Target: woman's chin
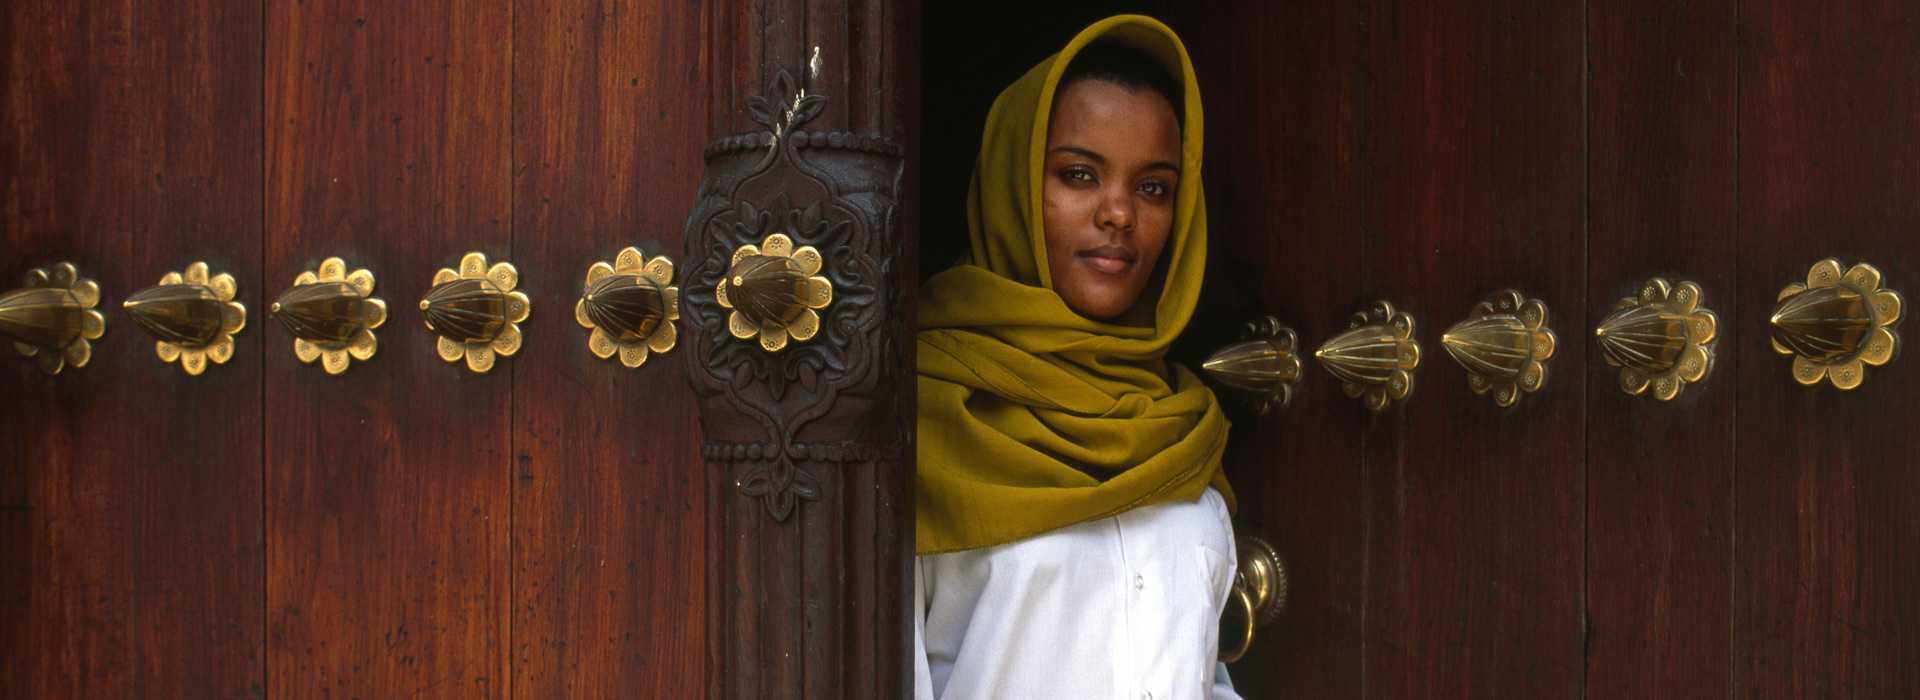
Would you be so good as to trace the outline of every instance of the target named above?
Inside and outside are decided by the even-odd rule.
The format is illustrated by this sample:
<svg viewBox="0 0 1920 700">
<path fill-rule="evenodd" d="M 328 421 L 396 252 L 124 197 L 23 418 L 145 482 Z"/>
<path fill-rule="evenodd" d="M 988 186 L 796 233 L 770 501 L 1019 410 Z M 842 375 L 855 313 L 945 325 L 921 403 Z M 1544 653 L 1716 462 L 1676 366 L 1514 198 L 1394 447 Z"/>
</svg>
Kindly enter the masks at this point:
<svg viewBox="0 0 1920 700">
<path fill-rule="evenodd" d="M 1076 295 L 1065 298 L 1069 307 L 1081 315 L 1094 320 L 1111 320 L 1120 316 L 1130 308 L 1131 302 L 1121 299 L 1116 295 L 1100 294 L 1102 295 Z"/>
</svg>

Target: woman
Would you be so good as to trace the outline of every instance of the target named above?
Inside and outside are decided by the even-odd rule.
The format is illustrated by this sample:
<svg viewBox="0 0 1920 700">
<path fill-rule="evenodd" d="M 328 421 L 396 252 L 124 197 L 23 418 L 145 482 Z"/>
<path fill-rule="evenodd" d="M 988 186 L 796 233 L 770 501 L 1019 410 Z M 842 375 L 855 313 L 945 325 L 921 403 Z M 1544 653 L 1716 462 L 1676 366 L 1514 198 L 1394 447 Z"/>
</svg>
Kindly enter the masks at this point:
<svg viewBox="0 0 1920 700">
<path fill-rule="evenodd" d="M 931 277 L 922 293 L 917 350 L 919 376 L 916 593 L 917 698 L 1236 698 L 1217 656 L 1217 624 L 1234 573 L 1229 492 L 1219 467 L 1228 426 L 1215 399 L 1190 371 L 1165 361 L 1165 351 L 1193 315 L 1205 264 L 1205 217 L 1200 181 L 1202 115 L 1194 74 L 1184 48 L 1172 31 L 1150 17 L 1120 16 L 1095 23 L 1001 94 L 991 109 L 968 199 L 970 251 L 963 263 Z"/>
</svg>

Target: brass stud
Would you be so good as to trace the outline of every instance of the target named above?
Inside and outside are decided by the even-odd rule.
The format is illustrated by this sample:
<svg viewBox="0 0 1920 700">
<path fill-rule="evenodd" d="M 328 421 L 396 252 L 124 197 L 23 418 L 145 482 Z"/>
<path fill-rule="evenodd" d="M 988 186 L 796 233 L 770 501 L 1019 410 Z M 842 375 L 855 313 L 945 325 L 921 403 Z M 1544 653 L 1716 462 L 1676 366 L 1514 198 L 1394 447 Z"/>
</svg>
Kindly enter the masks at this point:
<svg viewBox="0 0 1920 700">
<path fill-rule="evenodd" d="M 1892 360 L 1898 349 L 1897 327 L 1905 302 L 1898 292 L 1882 287 L 1883 277 L 1877 268 L 1864 262 L 1845 269 L 1837 259 L 1830 258 L 1816 263 L 1810 270 L 1805 284 L 1793 283 L 1782 289 L 1770 320 L 1771 346 L 1779 354 L 1793 356 L 1792 375 L 1802 385 L 1816 385 L 1824 379 L 1839 390 L 1853 390 L 1865 381 L 1865 366 L 1881 366 Z"/>
<path fill-rule="evenodd" d="M 1327 371 L 1343 382 L 1343 390 L 1349 397 L 1361 399 L 1371 411 L 1382 411 L 1393 402 L 1406 399 L 1414 388 L 1413 372 L 1420 364 L 1421 348 L 1413 337 L 1414 320 L 1409 314 L 1396 310 L 1390 302 L 1381 300 L 1365 311 L 1353 315 L 1349 321 L 1349 329 L 1328 340 L 1314 354 Z"/>
<path fill-rule="evenodd" d="M 831 303 L 833 291 L 828 278 L 817 274 L 824 264 L 820 253 L 811 246 L 794 247 L 793 241 L 784 233 L 772 233 L 760 245 L 746 244 L 735 250 L 727 276 L 715 289 L 716 300 L 724 308 L 732 310 L 728 320 L 729 333 L 740 339 L 757 338 L 764 351 L 776 352 L 786 347 L 789 340 L 804 342 L 816 336 L 821 322 L 819 312 Z"/>
<path fill-rule="evenodd" d="M 73 263 L 62 262 L 49 269 L 34 268 L 28 272 L 21 287 L 0 295 L 0 334 L 12 340 L 15 350 L 24 357 L 34 358 L 42 370 L 49 375 L 57 375 L 66 367 L 82 368 L 91 360 L 92 342 L 104 334 L 106 319 L 96 308 L 101 296 L 97 281 L 81 277 Z"/>
<path fill-rule="evenodd" d="M 497 357 L 515 355 L 522 345 L 522 335 L 518 324 L 530 315 L 530 298 L 516 289 L 519 279 L 518 271 L 506 261 L 489 266 L 485 255 L 471 251 L 461 258 L 459 269 L 441 268 L 432 280 L 433 286 L 420 303 L 427 328 L 439 335 L 436 347 L 437 354 L 447 362 L 464 361 L 472 372 L 485 373 L 493 367 Z"/>
<path fill-rule="evenodd" d="M 1716 313 L 1704 306 L 1701 286 L 1688 280 L 1674 284 L 1658 276 L 1645 282 L 1636 296 L 1621 299 L 1595 329 L 1595 337 L 1605 362 L 1619 369 L 1620 388 L 1630 396 L 1649 395 L 1662 402 L 1674 399 L 1687 385 L 1702 381 L 1712 370 L 1718 322 Z"/>
<path fill-rule="evenodd" d="M 1469 387 L 1476 394 L 1491 395 L 1497 405 L 1507 407 L 1514 405 L 1521 394 L 1538 391 L 1546 382 L 1546 364 L 1556 351 L 1557 337 L 1547 325 L 1548 308 L 1541 300 L 1528 298 L 1517 290 L 1504 290 L 1493 295 L 1473 308 L 1468 318 L 1448 329 L 1442 336 L 1442 345 L 1454 359 L 1468 371 Z"/>
<path fill-rule="evenodd" d="M 1276 317 L 1267 316 L 1246 325 L 1242 340 L 1222 348 L 1208 357 L 1202 364 L 1203 371 L 1225 386 L 1244 392 L 1254 397 L 1256 414 L 1264 414 L 1276 406 L 1283 408 L 1289 405 L 1302 376 L 1302 365 L 1298 353 L 1298 338 L 1293 330 L 1281 324 Z"/>
<path fill-rule="evenodd" d="M 303 364 L 318 361 L 329 375 L 344 374 L 352 360 L 369 360 L 377 351 L 377 339 L 373 331 L 387 319 L 386 302 L 371 295 L 375 285 L 374 274 L 363 268 L 348 273 L 346 263 L 340 257 L 328 257 L 315 270 L 302 272 L 287 291 L 271 305 L 271 312 L 294 337 L 294 353 Z"/>
<path fill-rule="evenodd" d="M 628 247 L 619 252 L 613 263 L 596 262 L 587 269 L 581 298 L 576 303 L 576 322 L 590 330 L 588 349 L 599 358 L 609 359 L 617 354 L 622 364 L 631 368 L 641 367 L 651 354 L 670 352 L 676 344 L 677 331 L 673 322 L 679 319 L 678 288 L 671 284 L 674 268 L 672 261 L 664 256 L 647 259 L 638 248 Z"/>
<path fill-rule="evenodd" d="M 156 355 L 165 363 L 177 363 L 189 376 L 198 376 L 205 371 L 209 363 L 224 364 L 234 355 L 233 336 L 245 327 L 245 306 L 234 300 L 238 286 L 232 275 L 225 273 L 212 274 L 206 263 L 196 261 L 182 271 L 166 273 L 157 284 L 132 295 L 122 304 L 137 324 L 156 338 Z"/>
</svg>

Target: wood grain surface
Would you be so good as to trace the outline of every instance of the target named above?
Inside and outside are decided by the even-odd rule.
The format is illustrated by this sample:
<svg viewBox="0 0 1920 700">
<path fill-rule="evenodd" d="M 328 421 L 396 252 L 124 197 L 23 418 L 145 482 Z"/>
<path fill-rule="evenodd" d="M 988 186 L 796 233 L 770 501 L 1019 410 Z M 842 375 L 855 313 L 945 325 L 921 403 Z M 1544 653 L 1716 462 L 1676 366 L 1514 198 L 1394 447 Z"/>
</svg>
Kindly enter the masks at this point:
<svg viewBox="0 0 1920 700">
<path fill-rule="evenodd" d="M 241 697 L 261 691 L 263 672 L 260 373 L 262 334 L 253 323 L 239 334 L 233 359 L 193 378 L 154 357 L 154 342 L 119 307 L 121 299 L 198 259 L 238 278 L 239 300 L 257 311 L 260 300 L 261 193 L 260 8 L 196 0 L 158 9 L 131 3 L 13 2 L 3 14 L 8 87 L 0 175 L 5 181 L 5 225 L 0 263 L 10 290 L 27 269 L 69 260 L 100 284 L 108 329 L 87 366 L 47 378 L 32 363 L 8 360 L 0 384 L 10 400 L 0 432 L 8 457 L 0 481 L 0 624 L 8 653 L 0 664 L 0 694 L 9 697 Z"/>
<path fill-rule="evenodd" d="M 1414 395 L 1404 406 L 1373 418 L 1365 436 L 1368 525 L 1365 672 L 1368 696 L 1575 697 L 1581 693 L 1584 469 L 1584 387 L 1585 343 L 1573 339 L 1585 327 L 1583 9 L 1570 3 L 1490 2 L 1448 7 L 1379 7 L 1369 23 L 1370 60 L 1363 228 L 1369 231 L 1363 263 L 1374 267 L 1364 288 L 1414 315 L 1424 357 Z M 1489 293 L 1515 288 L 1551 307 L 1547 322 L 1566 339 L 1549 365 L 1546 387 L 1507 410 L 1467 390 L 1466 374 L 1438 342 L 1440 334 Z"/>
<path fill-rule="evenodd" d="M 1750 308 L 1737 319 L 1737 444 L 1733 605 L 1735 696 L 1760 698 L 1815 697 L 1920 697 L 1920 559 L 1920 517 L 1910 501 L 1920 490 L 1920 441 L 1913 437 L 1914 416 L 1920 415 L 1920 369 L 1913 361 L 1912 303 L 1920 292 L 1920 196 L 1920 44 L 1914 41 L 1920 6 L 1898 1 L 1839 4 L 1803 1 L 1741 3 L 1738 67 L 1738 295 Z M 1898 333 L 1908 346 L 1888 366 L 1867 369 L 1864 385 L 1850 392 L 1798 385 L 1790 377 L 1789 360 L 1768 348 L 1767 320 L 1776 294 L 1825 257 L 1876 264 L 1888 286 L 1906 295 L 1908 317 Z"/>
<path fill-rule="evenodd" d="M 1731 604 L 1736 367 L 1744 346 L 1766 340 L 1740 333 L 1735 321 L 1759 310 L 1763 300 L 1736 293 L 1734 110 L 1736 91 L 1732 1 L 1685 4 L 1628 2 L 1589 7 L 1590 203 L 1587 289 L 1590 324 L 1562 335 L 1571 343 L 1590 345 L 1594 325 L 1650 277 L 1695 281 L 1720 320 L 1719 353 L 1711 375 L 1669 403 L 1620 391 L 1618 373 L 1595 352 L 1587 364 L 1587 694 L 1588 698 L 1727 697 L 1731 689 Z"/>
<path fill-rule="evenodd" d="M 513 6 L 513 247 L 537 311 L 524 325 L 526 345 L 509 367 L 513 379 L 512 626 L 514 697 L 697 697 L 705 666 L 706 473 L 698 467 L 699 440 L 693 405 L 684 383 L 684 350 L 653 355 L 637 370 L 592 355 L 573 311 L 591 262 L 612 260 L 626 245 L 679 262 L 682 224 L 702 172 L 699 147 L 707 136 L 703 37 L 706 15 L 678 4 L 522 1 Z"/>
<path fill-rule="evenodd" d="M 1213 220 L 1259 222 L 1221 227 L 1220 248 L 1240 251 L 1209 284 L 1297 318 L 1315 318 L 1294 299 L 1325 305 L 1320 279 L 1337 278 L 1416 313 L 1427 353 L 1413 400 L 1357 430 L 1332 422 L 1310 402 L 1237 437 L 1229 468 L 1243 492 L 1243 524 L 1291 517 L 1281 550 L 1297 557 L 1298 604 L 1234 675 L 1249 692 L 1281 688 L 1320 697 L 1495 696 L 1532 697 L 1909 697 L 1920 683 L 1920 596 L 1911 585 L 1920 524 L 1900 500 L 1914 491 L 1915 449 L 1901 427 L 1919 399 L 1899 366 L 1869 369 L 1867 385 L 1852 393 L 1796 385 L 1765 339 L 1775 293 L 1824 257 L 1876 263 L 1892 288 L 1913 287 L 1916 75 L 1920 68 L 1913 7 L 1892 3 L 1840 4 L 1799 2 L 1565 5 L 1461 1 L 1442 5 L 1304 3 L 1273 10 L 1211 5 L 1168 8 L 1208 75 L 1225 73 L 1226 90 L 1209 89 L 1209 140 L 1228 152 L 1208 161 Z M 1715 373 L 1667 405 L 1621 394 L 1616 373 L 1588 353 L 1592 323 L 1653 275 L 1699 282 L 1722 321 Z M 1545 391 L 1504 412 L 1471 395 L 1435 340 L 1480 293 L 1511 284 L 1546 299 L 1562 342 Z M 1275 456 L 1360 440 L 1361 484 L 1248 471 Z M 1323 581 L 1364 602 L 1358 653 L 1337 633 L 1311 587 Z M 1303 218 L 1318 205 L 1299 194 L 1354 180 L 1339 146 L 1350 139 L 1359 153 L 1358 184 L 1327 193 L 1358 208 L 1358 224 Z M 1251 246 L 1303 222 L 1318 247 L 1352 239 L 1358 258 L 1313 248 L 1250 253 Z M 1358 127 L 1331 134 L 1288 112 L 1295 104 L 1322 121 L 1357 109 Z M 1289 139 L 1330 151 L 1307 160 L 1289 156 Z M 1293 649 L 1292 634 L 1312 635 L 1323 647 Z M 1317 81 L 1285 80 L 1293 70 L 1311 71 Z"/>
<path fill-rule="evenodd" d="M 295 360 L 286 334 L 275 328 L 266 384 L 268 695 L 324 694 L 366 697 L 507 697 L 509 681 L 511 443 L 517 424 L 510 369 L 522 357 L 503 358 L 488 376 L 440 360 L 416 306 L 437 268 L 455 267 L 465 251 L 524 265 L 511 246 L 510 114 L 510 7 L 504 2 L 272 4 L 266 21 L 267 277 L 277 292 L 328 255 L 371 270 L 390 311 L 376 356 L 335 378 Z M 536 295 L 532 315 L 567 318 L 572 309 L 546 295 L 563 284 L 528 271 L 520 285 Z"/>
<path fill-rule="evenodd" d="M 780 573 L 751 583 L 783 591 L 780 601 L 734 595 L 755 616 L 772 607 L 791 634 L 751 640 L 788 665 L 740 674 L 822 697 L 904 690 L 910 509 L 903 463 L 853 464 L 805 529 L 721 548 L 707 536 L 709 483 L 679 355 L 657 355 L 639 371 L 591 357 L 572 311 L 587 266 L 632 244 L 655 256 L 675 251 L 703 169 L 700 150 L 766 86 L 765 66 L 799 67 L 815 45 L 829 62 L 818 85 L 843 100 L 821 123 L 910 140 L 917 55 L 905 50 L 916 9 L 880 2 L 748 2 L 747 7 L 604 2 L 232 3 L 198 0 L 158 10 L 122 2 L 10 3 L 0 15 L 8 87 L 4 111 L 5 273 L 72 259 L 105 288 L 111 328 L 89 367 L 49 379 L 25 362 L 8 365 L 3 380 L 16 397 L 0 436 L 25 469 L 0 469 L 0 641 L 34 653 L 0 657 L 0 696 L 681 697 L 711 686 L 708 669 L 743 665 L 744 658 L 708 656 L 708 587 L 718 551 L 768 555 Z M 434 273 L 471 250 L 516 265 L 533 306 L 522 351 L 483 376 L 441 361 L 415 307 Z M 236 275 L 251 315 L 235 360 L 192 379 L 153 358 L 153 346 L 111 306 L 197 258 Z M 376 355 L 333 377 L 292 357 L 292 340 L 264 311 L 297 275 L 333 255 L 374 272 L 390 313 Z"/>
</svg>

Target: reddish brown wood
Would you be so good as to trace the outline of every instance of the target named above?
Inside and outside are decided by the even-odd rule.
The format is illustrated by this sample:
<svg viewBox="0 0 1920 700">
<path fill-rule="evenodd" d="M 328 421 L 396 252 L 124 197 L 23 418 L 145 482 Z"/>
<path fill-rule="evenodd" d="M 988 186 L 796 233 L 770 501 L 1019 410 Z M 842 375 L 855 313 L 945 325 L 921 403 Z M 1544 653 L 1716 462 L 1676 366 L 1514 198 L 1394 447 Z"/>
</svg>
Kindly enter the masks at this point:
<svg viewBox="0 0 1920 700">
<path fill-rule="evenodd" d="M 118 338 L 143 356 L 118 367 L 128 371 L 119 397 L 102 397 L 127 409 L 112 419 L 115 445 L 99 459 L 117 465 L 116 485 L 127 490 L 132 541 L 134 684 L 138 697 L 241 697 L 261 693 L 265 683 L 264 551 L 262 473 L 262 353 L 285 348 L 262 314 L 270 297 L 262 276 L 263 154 L 262 68 L 263 6 L 195 0 L 159 7 L 136 3 L 132 11 L 131 109 L 129 227 L 114 240 L 145 283 L 198 259 L 239 279 L 239 298 L 250 312 L 233 359 L 194 378 L 149 356 L 153 347 L 121 313 Z M 155 402 L 173 409 L 153 412 Z"/>
<path fill-rule="evenodd" d="M 1344 329 L 1346 316 L 1364 302 L 1359 275 L 1324 274 L 1330 261 L 1352 261 L 1337 268 L 1364 268 L 1360 210 L 1364 45 L 1363 8 L 1353 2 L 1249 3 L 1229 7 L 1174 3 L 1165 17 L 1188 45 L 1201 82 L 1208 149 L 1205 171 L 1211 243 L 1206 302 L 1183 343 L 1199 356 L 1235 339 L 1239 324 L 1268 313 L 1282 319 L 1308 344 Z M 1292 406 L 1256 417 L 1229 393 L 1221 393 L 1235 426 L 1225 463 L 1240 504 L 1236 529 L 1269 538 L 1294 571 L 1285 615 L 1261 632 L 1249 656 L 1229 669 L 1236 687 L 1246 697 L 1359 698 L 1361 690 L 1364 516 L 1360 463 L 1363 416 L 1318 367 L 1306 366 L 1308 375 Z"/>
<path fill-rule="evenodd" d="M 108 334 L 95 343 L 90 366 L 49 378 L 8 349 L 3 380 L 9 403 L 0 430 L 9 451 L 6 485 L 6 649 L 19 650 L 0 655 L 0 693 L 10 697 L 128 697 L 133 689 L 133 571 L 124 464 L 111 458 L 117 439 L 99 439 L 89 426 L 109 426 L 113 435 L 137 430 L 114 400 L 129 397 L 128 384 L 156 385 L 170 382 L 140 334 L 106 303 Z M 8 85 L 0 178 L 5 178 L 5 246 L 0 248 L 0 283 L 13 289 L 28 269 L 69 260 L 101 285 L 105 300 L 153 282 L 141 271 L 148 259 L 129 260 L 124 232 L 131 224 L 127 192 L 137 181 L 128 153 L 130 92 L 120 88 L 132 75 L 128 8 L 45 2 L 7 4 L 4 35 Z M 144 351 L 150 362 L 138 366 L 130 361 Z"/>
<path fill-rule="evenodd" d="M 1365 439 L 1368 524 L 1362 668 L 1368 697 L 1579 697 L 1582 688 L 1583 464 L 1586 343 L 1584 228 L 1583 8 L 1576 4 L 1491 1 L 1440 7 L 1388 5 L 1369 8 L 1360 227 L 1368 233 L 1360 260 L 1319 261 L 1361 295 L 1354 303 L 1384 297 L 1415 316 L 1424 358 L 1410 401 L 1370 420 L 1363 437 L 1345 433 L 1336 439 Z M 1546 301 L 1561 339 L 1545 388 L 1508 410 L 1468 391 L 1465 371 L 1439 345 L 1439 335 L 1489 293 L 1511 287 Z"/>
<path fill-rule="evenodd" d="M 268 280 L 276 292 L 327 255 L 373 271 L 391 312 L 376 357 L 334 378 L 292 357 L 289 336 L 274 328 L 266 366 L 269 695 L 336 694 L 366 697 L 505 697 L 509 682 L 511 436 L 519 423 L 510 394 L 512 357 L 484 377 L 438 359 L 415 305 L 437 268 L 453 266 L 467 250 L 525 265 L 510 246 L 509 112 L 510 10 L 506 3 L 269 4 L 266 59 Z M 534 296 L 533 317 L 570 317 L 571 307 L 549 296 L 573 283 L 526 273 L 521 286 Z"/>
<path fill-rule="evenodd" d="M 708 90 L 710 128 L 709 137 L 740 132 L 753 127 L 746 114 L 746 100 L 764 89 L 760 82 L 762 36 L 766 23 L 766 0 L 744 0 L 731 6 L 707 5 L 708 25 L 711 31 L 705 77 Z"/>
<path fill-rule="evenodd" d="M 0 435 L 9 453 L 4 485 L 4 614 L 5 661 L 0 661 L 0 694 L 9 697 L 235 697 L 259 690 L 263 665 L 261 611 L 261 598 L 259 344 L 257 331 L 242 332 L 233 360 L 192 378 L 154 358 L 152 341 L 117 309 L 120 299 L 199 258 L 238 278 L 243 303 L 258 304 L 260 206 L 259 7 L 223 8 L 190 1 L 161 12 L 130 4 L 13 3 L 4 11 L 4 43 L 9 73 L 0 177 L 5 179 L 4 275 L 9 289 L 28 268 L 68 259 L 101 284 L 108 327 L 88 366 L 47 378 L 29 363 L 9 359 L 0 387 L 10 397 Z"/>
<path fill-rule="evenodd" d="M 1680 5 L 1654 2 L 1595 4 L 1589 8 L 1590 193 L 1588 310 L 1595 323 L 1651 276 L 1697 281 L 1705 291 L 1706 304 L 1719 314 L 1721 334 L 1714 373 L 1668 404 L 1620 392 L 1618 372 L 1595 355 L 1588 364 L 1587 477 L 1588 698 L 1727 697 L 1732 685 L 1730 591 L 1732 567 L 1736 355 L 1754 340 L 1737 332 L 1736 322 L 1764 300 L 1734 293 L 1734 3 L 1722 1 Z M 1562 333 L 1567 341 L 1591 347 L 1591 324 Z"/>
<path fill-rule="evenodd" d="M 516 2 L 513 80 L 514 244 L 521 272 L 537 287 L 536 314 L 525 324 L 526 346 L 511 366 L 515 394 L 513 534 L 513 697 L 696 697 L 705 686 L 706 473 L 699 460 L 699 438 L 680 351 L 652 356 L 638 370 L 592 356 L 572 311 L 590 263 L 611 260 L 626 245 L 680 262 L 681 226 L 701 175 L 701 152 L 708 130 L 702 59 L 705 15 L 673 2 L 610 5 L 589 0 Z"/>
<path fill-rule="evenodd" d="M 1914 697 L 1920 693 L 1920 565 L 1920 527 L 1910 500 L 1920 489 L 1920 442 L 1912 438 L 1913 417 L 1920 414 L 1920 377 L 1912 360 L 1912 305 L 1920 289 L 1914 233 L 1920 226 L 1920 176 L 1920 57 L 1912 38 L 1920 7 L 1901 1 L 1837 4 L 1805 1 L 1740 3 L 1738 91 L 1739 295 L 1749 306 L 1738 318 L 1738 448 L 1733 625 L 1735 694 L 1740 697 Z M 1851 392 L 1797 385 L 1789 376 L 1789 360 L 1768 349 L 1766 321 L 1775 296 L 1788 282 L 1803 281 L 1811 264 L 1828 256 L 1876 264 L 1888 285 L 1906 294 L 1908 317 L 1899 334 L 1908 345 L 1890 366 L 1868 369 L 1864 386 Z"/>
</svg>

